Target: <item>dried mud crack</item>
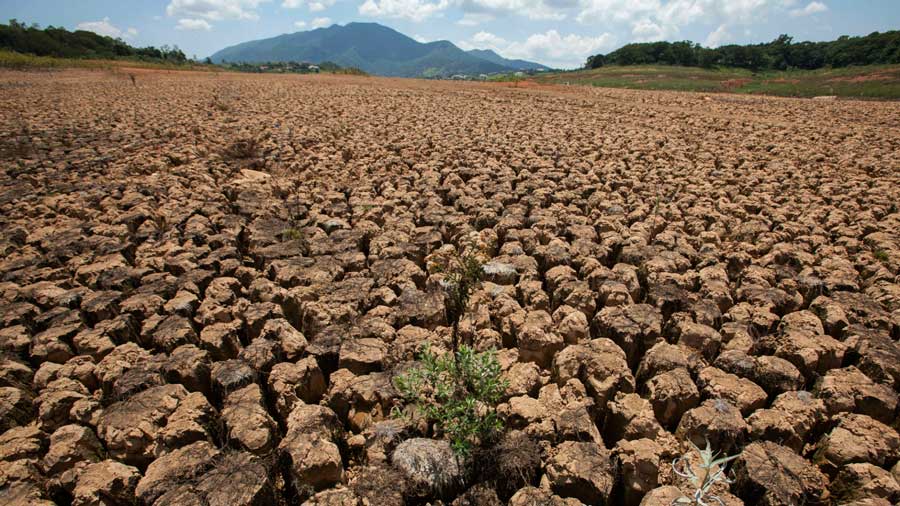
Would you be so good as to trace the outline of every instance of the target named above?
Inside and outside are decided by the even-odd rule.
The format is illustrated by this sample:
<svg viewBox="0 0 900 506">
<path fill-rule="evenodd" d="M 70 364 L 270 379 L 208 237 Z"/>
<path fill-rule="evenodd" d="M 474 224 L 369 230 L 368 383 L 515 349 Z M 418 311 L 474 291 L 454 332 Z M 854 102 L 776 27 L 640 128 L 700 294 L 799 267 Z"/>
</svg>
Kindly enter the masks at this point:
<svg viewBox="0 0 900 506">
<path fill-rule="evenodd" d="M 692 442 L 735 455 L 734 482 L 715 491 L 726 505 L 888 505 L 900 502 L 900 125 L 899 104 L 545 87 L 517 89 L 489 85 L 329 76 L 249 76 L 134 71 L 136 78 L 103 72 L 68 71 L 51 74 L 0 72 L 0 482 L 0 503 L 12 505 L 509 505 L 513 506 L 603 504 L 666 506 L 692 490 L 671 468 Z M 477 465 L 461 461 L 422 423 L 390 415 L 402 402 L 393 381 L 425 344 L 444 351 L 451 341 L 438 283 L 425 258 L 471 232 L 490 257 L 459 332 L 479 350 L 496 348 L 509 387 L 498 409 L 508 433 Z"/>
</svg>

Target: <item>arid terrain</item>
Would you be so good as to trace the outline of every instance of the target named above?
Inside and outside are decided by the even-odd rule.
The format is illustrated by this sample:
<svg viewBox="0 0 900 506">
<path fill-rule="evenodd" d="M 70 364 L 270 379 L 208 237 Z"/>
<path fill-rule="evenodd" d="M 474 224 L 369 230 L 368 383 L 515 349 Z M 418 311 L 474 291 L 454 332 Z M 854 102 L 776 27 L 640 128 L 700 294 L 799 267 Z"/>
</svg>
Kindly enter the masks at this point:
<svg viewBox="0 0 900 506">
<path fill-rule="evenodd" d="M 356 505 L 667 506 L 694 490 L 671 466 L 694 442 L 739 458 L 730 463 L 734 482 L 714 489 L 724 505 L 829 505 L 888 506 L 900 502 L 900 103 L 806 100 L 575 87 L 494 85 L 338 76 L 264 76 L 186 72 L 72 70 L 50 73 L 0 72 L 0 503 L 7 505 Z M 392 379 L 423 348 L 448 349 L 449 331 L 436 272 L 429 272 L 428 255 L 471 236 L 492 257 L 459 330 L 479 351 L 495 347 L 509 385 L 498 411 L 508 431 L 492 454 L 473 465 L 456 461 L 448 445 L 415 419 L 391 413 L 404 408 Z"/>
</svg>

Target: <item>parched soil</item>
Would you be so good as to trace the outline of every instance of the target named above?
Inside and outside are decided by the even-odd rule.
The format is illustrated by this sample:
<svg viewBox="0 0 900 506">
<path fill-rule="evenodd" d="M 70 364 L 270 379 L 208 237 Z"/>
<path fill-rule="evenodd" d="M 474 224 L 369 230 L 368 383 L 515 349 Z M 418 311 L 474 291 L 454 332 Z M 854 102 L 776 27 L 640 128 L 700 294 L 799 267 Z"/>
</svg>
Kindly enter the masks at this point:
<svg viewBox="0 0 900 506">
<path fill-rule="evenodd" d="M 0 74 L 0 503 L 11 505 L 498 505 L 669 505 L 692 488 L 672 472 L 672 462 L 694 444 L 741 456 L 732 463 L 734 482 L 713 489 L 724 505 L 895 504 L 900 500 L 900 418 L 900 105 L 547 86 L 533 87 L 348 77 L 168 73 L 68 71 Z M 471 238 L 492 258 L 461 327 L 462 338 L 479 349 L 496 348 L 509 388 L 498 410 L 509 431 L 495 447 L 462 460 L 422 421 L 390 414 L 404 407 L 392 382 L 426 343 L 441 351 L 450 346 L 438 273 L 429 271 L 429 254 Z"/>
</svg>

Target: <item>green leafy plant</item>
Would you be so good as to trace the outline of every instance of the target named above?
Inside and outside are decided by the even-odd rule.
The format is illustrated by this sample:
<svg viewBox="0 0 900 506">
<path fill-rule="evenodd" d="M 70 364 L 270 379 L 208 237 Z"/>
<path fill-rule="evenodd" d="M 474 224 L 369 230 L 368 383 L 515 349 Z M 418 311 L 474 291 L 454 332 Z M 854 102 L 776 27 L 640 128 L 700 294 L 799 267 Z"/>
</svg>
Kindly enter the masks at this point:
<svg viewBox="0 0 900 506">
<path fill-rule="evenodd" d="M 719 453 L 712 451 L 710 441 L 706 440 L 706 449 L 701 449 L 692 442 L 690 444 L 699 457 L 699 463 L 692 464 L 688 453 L 674 460 L 672 464 L 674 472 L 679 476 L 688 479 L 695 489 L 692 497 L 681 496 L 672 502 L 673 506 L 681 505 L 708 506 L 713 502 L 724 506 L 724 501 L 717 496 L 710 493 L 713 486 L 718 483 L 730 484 L 734 481 L 726 476 L 726 464 L 737 458 L 740 454 L 729 456 L 719 457 Z M 694 470 L 695 465 L 698 469 L 699 474 Z"/>
<path fill-rule="evenodd" d="M 439 430 L 448 437 L 454 450 L 459 454 L 467 455 L 474 445 L 483 444 L 504 428 L 495 408 L 509 384 L 502 378 L 500 365 L 495 350 L 478 353 L 468 346 L 461 345 L 458 352 L 439 355 L 426 346 L 421 354 L 420 363 L 395 379 L 395 385 L 405 400 L 414 404 L 417 410 L 430 422 L 434 422 Z"/>
<path fill-rule="evenodd" d="M 474 446 L 486 443 L 502 429 L 503 425 L 495 409 L 509 383 L 502 377 L 500 365 L 495 351 L 476 352 L 472 347 L 460 342 L 459 323 L 466 311 L 472 294 L 480 284 L 483 274 L 483 255 L 474 240 L 468 239 L 456 248 L 439 250 L 429 260 L 432 270 L 443 275 L 440 285 L 444 293 L 445 316 L 451 327 L 451 352 L 438 355 L 426 345 L 421 354 L 419 364 L 395 378 L 395 385 L 405 400 L 413 405 L 430 422 L 435 423 L 437 429 L 448 437 L 457 454 L 468 454 Z"/>
<path fill-rule="evenodd" d="M 443 278 L 440 283 L 444 293 L 445 316 L 452 329 L 451 340 L 452 350 L 456 353 L 459 349 L 459 323 L 468 307 L 469 301 L 473 292 L 477 289 L 483 278 L 484 255 L 473 239 L 465 237 L 461 242 L 460 246 L 451 250 L 438 250 L 430 259 L 432 270 L 437 273 L 442 274 Z"/>
</svg>

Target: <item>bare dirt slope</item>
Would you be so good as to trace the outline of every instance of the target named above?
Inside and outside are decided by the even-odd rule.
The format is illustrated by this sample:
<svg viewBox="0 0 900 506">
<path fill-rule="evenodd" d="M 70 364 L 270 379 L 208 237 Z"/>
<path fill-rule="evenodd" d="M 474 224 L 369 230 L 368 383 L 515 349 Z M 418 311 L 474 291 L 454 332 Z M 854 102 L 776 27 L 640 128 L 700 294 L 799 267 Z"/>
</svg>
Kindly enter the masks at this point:
<svg viewBox="0 0 900 506">
<path fill-rule="evenodd" d="M 672 473 L 670 464 L 692 441 L 742 455 L 734 464 L 736 482 L 719 493 L 726 505 L 891 504 L 900 500 L 898 395 L 900 379 L 900 103 L 838 102 L 597 89 L 500 86 L 366 78 L 134 72 L 70 72 L 0 73 L 0 503 L 99 505 L 432 504 L 667 505 L 691 488 Z M 426 255 L 472 231 L 493 259 L 461 332 L 480 349 L 497 347 L 510 388 L 499 410 L 511 431 L 508 447 L 540 453 L 493 466 L 525 473 L 457 475 L 444 450 L 418 425 L 389 415 L 399 400 L 390 378 L 425 343 L 445 349 L 448 333 L 434 275 L 426 271 Z M 403 443 L 403 467 L 393 450 Z"/>
</svg>

